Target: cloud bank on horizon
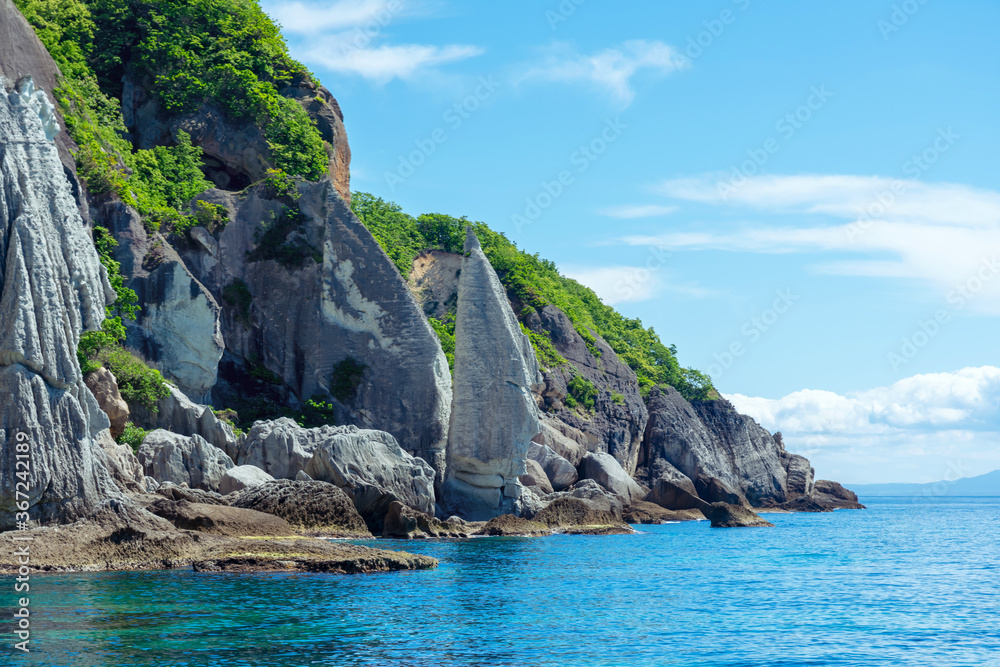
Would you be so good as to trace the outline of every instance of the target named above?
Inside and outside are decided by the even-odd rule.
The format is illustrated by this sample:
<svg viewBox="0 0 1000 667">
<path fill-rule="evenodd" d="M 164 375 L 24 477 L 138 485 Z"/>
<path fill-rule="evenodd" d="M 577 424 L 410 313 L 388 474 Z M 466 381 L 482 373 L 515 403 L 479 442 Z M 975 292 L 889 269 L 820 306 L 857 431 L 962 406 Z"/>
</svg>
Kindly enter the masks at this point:
<svg viewBox="0 0 1000 667">
<path fill-rule="evenodd" d="M 843 395 L 828 391 L 804 389 L 774 400 L 735 394 L 725 395 L 739 411 L 756 418 L 767 430 L 783 432 L 787 449 L 810 457 L 819 477 L 854 483 L 904 482 L 930 482 L 978 475 L 1000 468 L 1000 367 L 984 366 L 951 372 L 922 374 L 904 378 L 891 385 Z"/>
</svg>

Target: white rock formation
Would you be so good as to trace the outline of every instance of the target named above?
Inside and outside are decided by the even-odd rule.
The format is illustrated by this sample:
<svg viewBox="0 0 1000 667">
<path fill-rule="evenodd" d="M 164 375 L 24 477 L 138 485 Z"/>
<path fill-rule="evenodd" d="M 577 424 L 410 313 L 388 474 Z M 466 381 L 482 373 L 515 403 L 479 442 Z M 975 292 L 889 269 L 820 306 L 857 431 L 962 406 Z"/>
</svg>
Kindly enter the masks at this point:
<svg viewBox="0 0 1000 667">
<path fill-rule="evenodd" d="M 540 431 L 537 407 L 531 390 L 542 382 L 534 351 L 512 311 L 504 289 L 471 228 L 467 228 L 464 258 L 460 276 L 455 334 L 456 338 L 454 385 L 444 491 L 444 510 L 470 520 L 485 520 L 504 513 L 521 513 L 520 497 L 523 487 L 517 477 L 525 473 L 527 452 L 532 440 Z"/>
<path fill-rule="evenodd" d="M 29 78 L 22 78 L 10 93 L 0 81 L 0 397 L 0 528 L 16 524 L 18 482 L 27 487 L 29 514 L 36 522 L 71 521 L 87 514 L 101 501 L 121 494 L 105 465 L 95 438 L 111 425 L 82 379 L 76 352 L 81 331 L 98 329 L 104 317 L 104 306 L 114 296 L 76 204 L 50 133 L 45 109 Z M 27 444 L 27 451 L 17 452 L 17 444 Z M 30 459 L 19 459 L 17 454 L 28 454 Z"/>
<path fill-rule="evenodd" d="M 225 471 L 235 467 L 233 461 L 225 452 L 209 443 L 198 435 L 184 436 L 161 429 L 157 429 L 148 434 L 139 449 L 137 456 L 146 474 L 161 483 L 168 482 L 179 485 L 186 484 L 190 487 L 218 493 Z"/>
</svg>

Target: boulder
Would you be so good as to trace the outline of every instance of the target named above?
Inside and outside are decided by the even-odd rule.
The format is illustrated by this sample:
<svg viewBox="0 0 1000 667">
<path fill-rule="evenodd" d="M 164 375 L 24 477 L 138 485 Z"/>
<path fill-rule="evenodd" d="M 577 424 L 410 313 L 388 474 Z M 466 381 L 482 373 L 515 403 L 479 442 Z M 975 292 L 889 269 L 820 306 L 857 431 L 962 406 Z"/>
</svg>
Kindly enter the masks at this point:
<svg viewBox="0 0 1000 667">
<path fill-rule="evenodd" d="M 222 495 L 218 493 L 185 486 L 183 487 L 171 482 L 164 482 L 163 484 L 159 484 L 153 493 L 174 501 L 186 500 L 191 503 L 223 505 L 229 505 L 229 503 Z M 146 479 L 153 479 L 150 476 Z"/>
<path fill-rule="evenodd" d="M 257 486 L 275 480 L 272 476 L 257 467 L 248 465 L 244 465 L 231 468 L 224 471 L 219 485 L 219 494 L 226 495 L 251 487 Z"/>
<path fill-rule="evenodd" d="M 554 500 L 536 515 L 533 520 L 561 532 L 605 534 L 622 533 L 630 533 L 635 532 L 621 520 L 620 516 L 603 510 L 595 509 L 592 504 L 580 498 L 568 497 L 562 497 Z"/>
<path fill-rule="evenodd" d="M 644 498 L 648 491 L 644 489 L 636 482 L 630 476 L 613 456 L 607 453 L 598 452 L 589 454 L 582 460 L 580 469 L 584 477 L 595 481 L 617 497 L 621 502 L 623 506 L 628 506 L 633 502 Z"/>
<path fill-rule="evenodd" d="M 789 499 L 798 496 L 809 496 L 813 494 L 814 480 L 814 471 L 808 459 L 802 456 L 781 451 L 781 459 L 787 474 L 787 492 Z"/>
<path fill-rule="evenodd" d="M 293 478 L 302 470 L 313 479 L 332 483 L 345 491 L 374 532 L 381 532 L 383 521 L 391 501 L 398 500 L 422 512 L 434 513 L 434 470 L 424 461 L 405 452 L 391 435 L 382 431 L 359 429 L 354 426 L 326 426 L 310 429 L 303 428 L 290 419 L 283 418 L 273 421 L 258 421 L 238 447 L 236 459 L 240 464 L 255 465 L 277 478 Z"/>
<path fill-rule="evenodd" d="M 447 510 L 468 519 L 486 520 L 504 513 L 520 514 L 520 496 L 523 488 L 518 477 L 524 474 L 528 448 L 533 437 L 539 433 L 538 411 L 532 392 L 541 382 L 537 361 L 529 339 L 522 332 L 498 277 L 483 252 L 472 228 L 466 230 L 465 252 L 459 283 L 455 336 L 456 340 L 453 400 L 447 450 L 447 466 L 442 501 Z"/>
<path fill-rule="evenodd" d="M 492 518 L 475 534 L 485 536 L 508 536 L 531 537 L 549 535 L 553 532 L 546 524 L 509 514 L 504 514 Z"/>
<path fill-rule="evenodd" d="M 104 457 L 104 464 L 111 474 L 112 478 L 123 488 L 129 491 L 146 491 L 146 486 L 144 469 L 130 446 L 117 443 L 112 437 L 109 429 L 98 433 L 97 439 Z"/>
<path fill-rule="evenodd" d="M 704 520 L 705 516 L 700 509 L 691 509 L 671 510 L 654 503 L 645 501 L 637 501 L 623 512 L 623 520 L 629 524 L 657 524 L 696 520 Z"/>
<path fill-rule="evenodd" d="M 112 438 L 117 438 L 121 436 L 129 419 L 129 407 L 122 397 L 115 376 L 107 369 L 102 367 L 86 375 L 84 379 L 87 386 L 96 399 L 101 410 L 107 415 L 111 425 L 110 430 Z"/>
<path fill-rule="evenodd" d="M 176 387 L 168 384 L 169 394 L 158 400 L 156 411 L 150 411 L 140 406 L 135 409 L 133 416 L 135 422 L 147 430 L 163 429 L 185 436 L 197 435 L 233 457 L 236 450 L 237 439 L 230 425 L 218 419 L 211 407 L 195 403 Z"/>
<path fill-rule="evenodd" d="M 390 503 L 384 522 L 382 536 L 388 538 L 420 539 L 425 538 L 465 538 L 470 536 L 473 531 L 465 524 L 459 521 L 450 519 L 443 521 L 425 513 L 413 509 L 397 501 Z"/>
<path fill-rule="evenodd" d="M 711 527 L 731 528 L 736 527 L 775 527 L 772 523 L 765 520 L 748 507 L 720 502 L 714 502 L 704 512 L 705 516 L 711 521 Z"/>
<path fill-rule="evenodd" d="M 826 480 L 817 480 L 814 485 L 812 498 L 826 509 L 866 509 L 864 505 L 860 503 L 857 495 L 837 482 Z"/>
<path fill-rule="evenodd" d="M 0 82 L 0 321 L 0 469 L 0 530 L 17 526 L 18 503 L 24 500 L 23 483 L 18 495 L 18 454 L 31 453 L 27 495 L 28 515 L 33 522 L 71 522 L 89 514 L 105 499 L 123 497 L 99 453 L 98 435 L 111 425 L 83 381 L 76 353 L 81 332 L 99 330 L 105 315 L 104 306 L 115 298 L 80 213 L 58 151 L 49 134 L 58 127 L 51 101 L 27 78 L 21 78 L 11 91 L 9 81 Z M 33 33 L 8 0 L 3 0 L 0 27 L 0 48 L 4 53 L 20 44 L 35 44 Z"/>
<path fill-rule="evenodd" d="M 146 474 L 161 482 L 171 482 L 178 485 L 186 484 L 191 487 L 209 491 L 218 492 L 225 470 L 236 467 L 231 458 L 223 451 L 215 447 L 199 436 L 184 436 L 160 429 L 156 429 L 147 435 L 138 451 L 138 458 Z"/>
<path fill-rule="evenodd" d="M 654 483 L 652 489 L 645 500 L 656 504 L 661 507 L 670 510 L 680 510 L 699 509 L 709 504 L 697 496 L 693 483 L 685 477 L 681 479 L 671 479 L 667 477 L 660 477 Z"/>
<path fill-rule="evenodd" d="M 551 502 L 560 498 L 573 498 L 583 501 L 586 506 L 596 511 L 601 511 L 621 518 L 623 510 L 623 504 L 620 498 L 600 485 L 596 481 L 589 479 L 583 479 L 564 491 L 551 494 L 545 501 Z"/>
<path fill-rule="evenodd" d="M 534 443 L 547 446 L 558 455 L 570 462 L 574 469 L 578 466 L 588 451 L 586 445 L 588 438 L 584 433 L 560 420 L 547 417 L 540 415 L 540 433 L 533 438 Z"/>
<path fill-rule="evenodd" d="M 234 537 L 290 536 L 295 535 L 295 531 L 287 521 L 276 516 L 252 510 L 221 505 L 191 503 L 185 500 L 172 501 L 162 497 L 148 504 L 147 510 L 173 524 L 177 528 Z"/>
<path fill-rule="evenodd" d="M 536 461 L 545 473 L 554 491 L 564 490 L 578 481 L 578 473 L 575 465 L 557 453 L 547 445 L 532 443 L 528 452 L 529 461 Z"/>
<path fill-rule="evenodd" d="M 272 514 L 286 520 L 299 532 L 326 537 L 336 537 L 358 539 L 370 539 L 372 535 L 350 499 L 341 489 L 327 482 L 307 481 L 276 480 L 248 488 L 238 493 L 232 502 L 233 506 Z"/>
<path fill-rule="evenodd" d="M 518 478 L 524 486 L 536 486 L 543 493 L 547 494 L 553 492 L 553 488 L 542 466 L 537 462 L 529 458 L 526 461 L 526 473 Z"/>
</svg>

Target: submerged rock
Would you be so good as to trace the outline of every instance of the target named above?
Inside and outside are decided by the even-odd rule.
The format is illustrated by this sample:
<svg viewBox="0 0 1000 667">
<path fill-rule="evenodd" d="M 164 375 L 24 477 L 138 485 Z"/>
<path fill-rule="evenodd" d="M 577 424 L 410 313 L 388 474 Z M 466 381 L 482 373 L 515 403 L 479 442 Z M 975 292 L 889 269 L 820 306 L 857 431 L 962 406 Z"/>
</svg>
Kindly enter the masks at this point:
<svg viewBox="0 0 1000 667">
<path fill-rule="evenodd" d="M 703 511 L 705 515 L 711 522 L 711 527 L 731 528 L 736 527 L 774 527 L 774 525 L 761 517 L 748 507 L 720 502 L 715 502 Z"/>
<path fill-rule="evenodd" d="M 532 438 L 539 433 L 538 410 L 531 390 L 541 382 L 536 358 L 529 339 L 524 335 L 507 299 L 506 293 L 470 226 L 466 232 L 465 253 L 460 276 L 455 330 L 456 344 L 453 401 L 447 451 L 447 469 L 443 493 L 443 503 L 449 511 L 471 520 L 483 520 L 507 513 L 520 514 L 522 485 L 517 477 L 525 473 L 525 463 Z"/>
</svg>

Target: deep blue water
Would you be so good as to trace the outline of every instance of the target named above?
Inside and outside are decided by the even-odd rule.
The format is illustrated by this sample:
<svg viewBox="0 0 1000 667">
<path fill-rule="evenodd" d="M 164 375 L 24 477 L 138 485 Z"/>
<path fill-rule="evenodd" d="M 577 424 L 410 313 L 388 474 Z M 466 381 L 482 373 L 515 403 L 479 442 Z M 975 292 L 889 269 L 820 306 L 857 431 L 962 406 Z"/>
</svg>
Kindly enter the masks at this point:
<svg viewBox="0 0 1000 667">
<path fill-rule="evenodd" d="M 96 666 L 491 665 L 635 665 L 790 666 L 811 665 L 1000 666 L 1000 498 L 923 501 L 868 499 L 870 510 L 769 516 L 778 528 L 712 530 L 705 521 L 641 527 L 635 536 L 512 538 L 414 542 L 378 541 L 376 545 L 430 554 L 442 561 L 437 570 L 375 575 L 224 575 L 174 571 L 35 576 L 32 588 L 33 652 L 27 657 L 15 655 L 4 623 L 0 665 Z M 4 581 L 1 601 L 8 608 L 13 597 L 11 581 Z"/>
</svg>

